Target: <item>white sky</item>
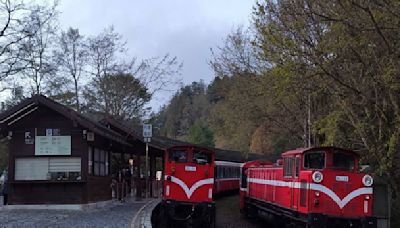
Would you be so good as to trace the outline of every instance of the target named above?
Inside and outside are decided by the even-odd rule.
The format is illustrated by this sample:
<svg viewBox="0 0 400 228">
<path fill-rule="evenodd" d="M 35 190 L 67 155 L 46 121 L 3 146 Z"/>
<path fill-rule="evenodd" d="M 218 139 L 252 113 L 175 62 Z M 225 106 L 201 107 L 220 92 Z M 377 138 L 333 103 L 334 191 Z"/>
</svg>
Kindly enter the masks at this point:
<svg viewBox="0 0 400 228">
<path fill-rule="evenodd" d="M 127 43 L 131 57 L 135 56 L 140 59 L 164 55 L 168 53 L 177 57 L 183 63 L 182 77 L 184 85 L 202 79 L 208 83 L 213 79 L 213 74 L 207 62 L 211 58 L 210 49 L 222 45 L 223 40 L 229 32 L 233 30 L 235 26 L 242 25 L 247 26 L 251 17 L 251 13 L 255 0 L 111 0 L 62 0 L 59 7 L 61 28 L 65 30 L 71 26 L 79 29 L 83 35 L 95 35 L 99 33 L 106 27 L 113 25 L 116 31 L 122 34 Z M 171 94 L 164 94 L 153 100 L 151 106 L 155 109 L 167 101 Z"/>
<path fill-rule="evenodd" d="M 65 30 L 69 27 L 79 28 L 81 34 L 86 36 L 97 35 L 105 28 L 113 25 L 116 32 L 122 34 L 127 43 L 129 58 L 136 57 L 142 59 L 159 56 L 163 56 L 168 53 L 172 56 L 176 56 L 183 65 L 181 77 L 185 85 L 202 79 L 208 84 L 214 77 L 208 62 L 211 58 L 210 48 L 215 48 L 223 45 L 223 40 L 237 26 L 248 26 L 251 16 L 252 8 L 256 0 L 60 0 L 59 11 L 59 20 L 61 29 Z M 165 92 L 153 98 L 150 105 L 156 112 L 161 105 L 166 103 L 174 92 Z M 1 93 L 0 97 L 3 101 L 7 93 Z M 36 0 L 44 2 L 51 2 L 51 0 Z"/>
</svg>

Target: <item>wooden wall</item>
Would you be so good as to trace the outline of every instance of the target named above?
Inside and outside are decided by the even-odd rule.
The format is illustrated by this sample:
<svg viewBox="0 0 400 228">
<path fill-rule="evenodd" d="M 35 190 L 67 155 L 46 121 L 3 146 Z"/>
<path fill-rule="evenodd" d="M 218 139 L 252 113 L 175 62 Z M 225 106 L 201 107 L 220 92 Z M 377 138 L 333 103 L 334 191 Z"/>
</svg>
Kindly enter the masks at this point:
<svg viewBox="0 0 400 228">
<path fill-rule="evenodd" d="M 9 127 L 9 131 L 12 131 L 12 138 L 9 145 L 9 204 L 80 204 L 111 199 L 111 191 L 110 187 L 111 181 L 111 176 L 100 177 L 88 176 L 88 142 L 83 138 L 82 127 L 58 113 L 52 110 L 42 106 L 36 111 L 13 124 Z M 82 180 L 80 181 L 15 181 L 15 159 L 25 157 L 35 157 L 34 152 L 35 148 L 34 144 L 25 144 L 25 132 L 29 131 L 33 133 L 33 137 L 36 128 L 37 135 L 45 135 L 46 128 L 60 129 L 61 135 L 71 135 L 71 156 L 60 156 L 63 157 L 81 157 L 81 174 Z M 102 149 L 108 150 L 111 145 L 110 141 L 95 135 L 95 142 L 90 142 Z M 52 158 L 57 156 L 48 156 Z"/>
</svg>

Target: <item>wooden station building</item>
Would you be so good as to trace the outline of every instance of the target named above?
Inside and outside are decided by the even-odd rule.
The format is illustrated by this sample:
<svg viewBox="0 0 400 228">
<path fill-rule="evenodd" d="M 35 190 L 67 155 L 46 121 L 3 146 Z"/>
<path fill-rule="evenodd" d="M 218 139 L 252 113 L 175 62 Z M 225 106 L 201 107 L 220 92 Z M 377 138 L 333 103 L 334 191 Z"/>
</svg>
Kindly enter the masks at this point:
<svg viewBox="0 0 400 228">
<path fill-rule="evenodd" d="M 0 137 L 8 141 L 8 153 L 9 157 L 8 174 L 9 204 L 84 204 L 95 202 L 111 200 L 111 171 L 110 167 L 112 154 L 120 154 L 122 158 L 127 155 L 134 160 L 137 172 L 137 179 L 140 183 L 140 165 L 145 154 L 145 144 L 141 135 L 136 131 L 119 122 L 112 119 L 107 119 L 97 122 L 69 108 L 41 95 L 35 95 L 0 114 Z M 163 137 L 153 137 L 149 145 L 150 180 L 155 180 L 155 174 L 156 158 L 162 159 L 164 149 L 182 142 Z M 255 159 L 259 157 L 244 158 L 240 152 L 217 150 L 216 155 L 218 160 L 235 161 L 242 161 Z"/>
<path fill-rule="evenodd" d="M 0 133 L 9 139 L 8 147 L 9 153 L 8 181 L 9 187 L 9 204 L 82 204 L 99 201 L 111 200 L 111 188 L 110 161 L 111 153 L 120 153 L 134 150 L 133 146 L 117 133 L 98 123 L 72 110 L 41 95 L 36 95 L 31 98 L 25 100 L 0 115 Z"/>
</svg>

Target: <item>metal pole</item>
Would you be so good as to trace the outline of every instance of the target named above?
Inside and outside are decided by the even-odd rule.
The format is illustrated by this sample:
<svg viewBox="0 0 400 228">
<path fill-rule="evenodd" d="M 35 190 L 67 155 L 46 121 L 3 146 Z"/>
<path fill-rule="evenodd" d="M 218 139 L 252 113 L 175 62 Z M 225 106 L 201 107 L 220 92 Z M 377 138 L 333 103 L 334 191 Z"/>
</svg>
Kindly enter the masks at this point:
<svg viewBox="0 0 400 228">
<path fill-rule="evenodd" d="M 145 161 L 146 171 L 145 175 L 146 179 L 146 198 L 150 197 L 149 196 L 149 175 L 148 177 L 149 171 L 148 156 L 149 156 L 148 153 L 148 144 L 146 141 L 146 152 Z"/>
</svg>

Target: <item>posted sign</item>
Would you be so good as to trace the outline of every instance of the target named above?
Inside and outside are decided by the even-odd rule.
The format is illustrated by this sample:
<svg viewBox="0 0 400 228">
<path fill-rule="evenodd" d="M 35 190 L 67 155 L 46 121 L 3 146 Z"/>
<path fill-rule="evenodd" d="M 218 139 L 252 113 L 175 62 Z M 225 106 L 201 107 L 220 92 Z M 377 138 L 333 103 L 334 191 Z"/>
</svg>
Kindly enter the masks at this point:
<svg viewBox="0 0 400 228">
<path fill-rule="evenodd" d="M 143 137 L 146 138 L 151 138 L 152 136 L 152 125 L 150 124 L 143 124 Z"/>
<path fill-rule="evenodd" d="M 42 155 L 71 155 L 71 136 L 36 136 L 35 139 L 35 155 L 39 156 Z"/>
</svg>

